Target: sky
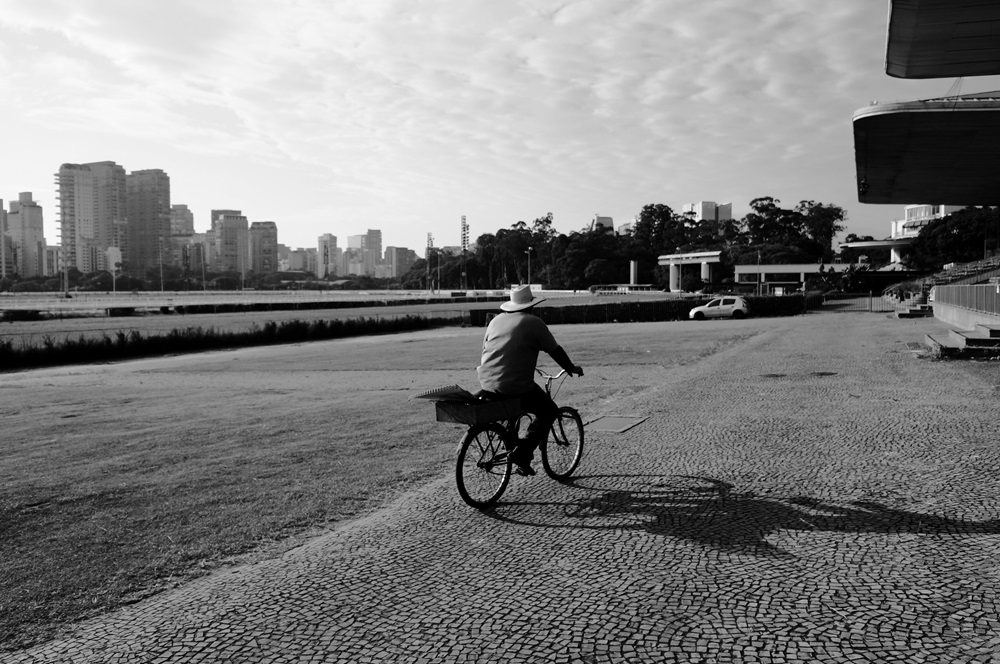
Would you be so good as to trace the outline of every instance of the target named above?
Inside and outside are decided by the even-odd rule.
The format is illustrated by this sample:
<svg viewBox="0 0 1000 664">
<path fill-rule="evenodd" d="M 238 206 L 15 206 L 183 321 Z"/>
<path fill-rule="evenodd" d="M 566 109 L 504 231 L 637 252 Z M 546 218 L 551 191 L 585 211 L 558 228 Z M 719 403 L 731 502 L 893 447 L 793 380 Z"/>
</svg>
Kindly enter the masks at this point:
<svg viewBox="0 0 1000 664">
<path fill-rule="evenodd" d="M 863 205 L 857 201 L 852 115 L 872 101 L 907 101 L 942 96 L 960 84 L 962 93 L 999 89 L 997 78 L 915 81 L 890 78 L 884 68 L 888 0 L 839 0 L 825 3 L 774 0 L 170 0 L 6 0 L 0 21 L 0 198 L 9 201 L 28 190 L 43 207 L 47 242 L 58 244 L 55 177 L 61 164 L 114 161 L 129 171 L 158 168 L 170 175 L 172 203 L 189 205 L 198 231 L 208 230 L 211 209 L 239 209 L 252 221 L 276 221 L 280 243 L 293 247 L 316 247 L 318 235 L 333 233 L 344 247 L 349 236 L 380 228 L 384 246 L 407 246 L 423 256 L 430 232 L 435 247 L 460 245 L 460 219 L 465 214 L 472 238 L 552 213 L 557 232 L 582 231 L 597 214 L 626 224 L 647 204 L 732 203 L 735 218 L 747 214 L 751 199 L 770 195 L 789 208 L 803 199 L 838 205 L 847 210 L 846 232 L 885 238 L 903 206 Z"/>
</svg>

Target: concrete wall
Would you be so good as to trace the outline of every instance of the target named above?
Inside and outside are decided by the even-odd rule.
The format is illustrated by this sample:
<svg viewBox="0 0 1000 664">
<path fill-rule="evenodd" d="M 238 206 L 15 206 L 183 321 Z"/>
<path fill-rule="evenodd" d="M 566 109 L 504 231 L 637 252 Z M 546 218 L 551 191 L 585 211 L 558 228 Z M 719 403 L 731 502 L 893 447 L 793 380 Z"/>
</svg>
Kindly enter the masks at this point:
<svg viewBox="0 0 1000 664">
<path fill-rule="evenodd" d="M 934 318 L 953 326 L 957 329 L 964 330 L 973 330 L 977 323 L 992 325 L 1000 325 L 1000 316 L 971 310 L 951 305 L 933 302 Z"/>
</svg>

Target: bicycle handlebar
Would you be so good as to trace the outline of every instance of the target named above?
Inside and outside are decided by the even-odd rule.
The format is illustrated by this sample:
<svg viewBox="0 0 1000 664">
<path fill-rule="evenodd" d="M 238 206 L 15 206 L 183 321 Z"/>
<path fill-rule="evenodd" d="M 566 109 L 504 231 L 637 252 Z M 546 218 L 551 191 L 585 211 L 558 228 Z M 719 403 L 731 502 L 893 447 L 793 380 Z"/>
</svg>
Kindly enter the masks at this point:
<svg viewBox="0 0 1000 664">
<path fill-rule="evenodd" d="M 543 370 L 536 367 L 536 371 L 539 375 L 541 377 L 549 381 L 555 380 L 562 377 L 568 373 L 565 369 L 561 369 L 559 373 L 555 375 L 550 375 L 544 372 Z"/>
</svg>

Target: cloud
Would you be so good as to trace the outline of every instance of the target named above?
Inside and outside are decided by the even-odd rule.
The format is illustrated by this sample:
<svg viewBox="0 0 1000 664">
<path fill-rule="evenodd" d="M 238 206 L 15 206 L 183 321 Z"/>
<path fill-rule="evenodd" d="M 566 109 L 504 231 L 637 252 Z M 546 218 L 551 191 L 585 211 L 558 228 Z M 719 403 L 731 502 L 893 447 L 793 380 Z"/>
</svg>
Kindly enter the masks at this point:
<svg viewBox="0 0 1000 664">
<path fill-rule="evenodd" d="M 635 211 L 658 198 L 679 208 L 688 199 L 768 194 L 769 182 L 800 178 L 814 155 L 825 170 L 833 153 L 850 176 L 850 113 L 875 93 L 884 46 L 884 12 L 866 0 L 807 6 L 792 0 L 557 0 L 373 0 L 333 3 L 322 0 L 174 0 L 170 3 L 134 0 L 35 0 L 15 3 L 0 16 L 0 79 L 16 101 L 18 119 L 44 130 L 87 131 L 195 155 L 227 155 L 236 169 L 267 163 L 323 185 L 323 194 L 353 215 L 411 208 L 423 215 L 438 206 L 479 201 L 500 211 L 520 201 L 538 201 L 536 216 L 564 201 L 598 210 L 602 196 L 632 197 Z"/>
</svg>

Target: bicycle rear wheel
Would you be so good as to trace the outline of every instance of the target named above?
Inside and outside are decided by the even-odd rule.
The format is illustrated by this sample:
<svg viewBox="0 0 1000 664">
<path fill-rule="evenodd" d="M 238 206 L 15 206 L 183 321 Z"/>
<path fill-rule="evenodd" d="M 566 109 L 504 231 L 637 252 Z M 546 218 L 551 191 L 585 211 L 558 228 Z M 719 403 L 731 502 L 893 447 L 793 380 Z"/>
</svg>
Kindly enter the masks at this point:
<svg viewBox="0 0 1000 664">
<path fill-rule="evenodd" d="M 553 424 L 547 440 L 541 448 L 541 459 L 544 470 L 552 479 L 561 480 L 568 478 L 577 467 L 582 457 L 584 438 L 583 422 L 579 414 L 573 407 L 560 407 L 559 415 Z"/>
<path fill-rule="evenodd" d="M 457 487 L 461 497 L 468 505 L 478 508 L 488 507 L 496 503 L 504 492 L 509 482 L 512 469 L 511 463 L 504 441 L 507 431 L 497 423 L 488 423 L 470 427 L 460 444 L 456 468 Z"/>
</svg>

